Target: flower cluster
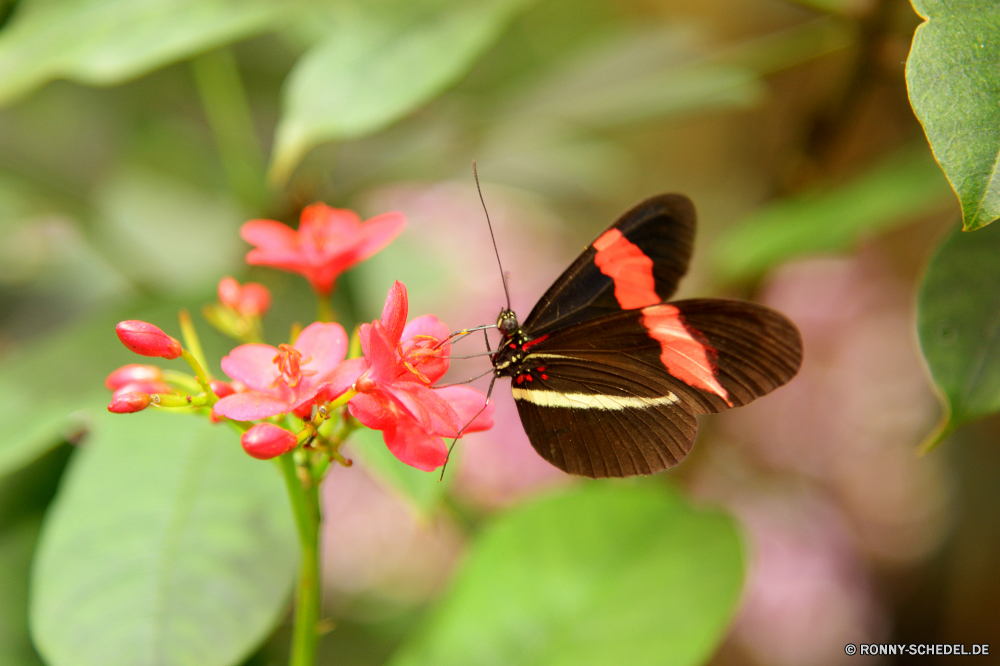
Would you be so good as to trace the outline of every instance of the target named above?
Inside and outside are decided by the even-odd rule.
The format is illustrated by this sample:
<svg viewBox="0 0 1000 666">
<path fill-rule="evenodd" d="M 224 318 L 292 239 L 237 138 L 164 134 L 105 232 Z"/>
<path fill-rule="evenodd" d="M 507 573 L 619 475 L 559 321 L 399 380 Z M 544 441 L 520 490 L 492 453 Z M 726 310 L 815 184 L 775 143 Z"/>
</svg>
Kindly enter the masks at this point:
<svg viewBox="0 0 1000 666">
<path fill-rule="evenodd" d="M 248 454 L 263 460 L 300 448 L 349 465 L 337 450 L 352 429 L 362 426 L 381 431 L 388 449 L 402 462 L 428 472 L 447 462 L 447 439 L 492 427 L 492 409 L 481 392 L 463 386 L 435 387 L 449 368 L 449 329 L 432 314 L 407 321 L 408 305 L 406 286 L 397 281 L 389 291 L 381 319 L 358 327 L 353 345 L 341 324 L 319 320 L 294 333 L 291 340 L 276 347 L 260 342 L 260 321 L 271 305 L 271 295 L 265 286 L 223 278 L 218 285 L 218 302 L 205 307 L 204 316 L 222 332 L 244 342 L 220 361 L 229 383 L 208 376 L 190 320 L 180 320 L 188 348 L 152 324 L 129 320 L 118 325 L 117 334 L 127 348 L 141 355 L 173 359 L 181 357 L 194 369 L 195 377 L 149 365 L 129 364 L 110 373 L 105 385 L 114 392 L 108 410 L 118 413 L 138 412 L 152 405 L 198 409 L 216 421 L 229 420 L 243 432 L 241 443 Z M 401 213 L 387 213 L 364 222 L 352 211 L 334 209 L 319 203 L 304 208 L 298 232 L 274 220 L 255 220 L 245 223 L 240 235 L 257 248 L 248 252 L 247 263 L 274 267 L 304 275 L 323 303 L 341 273 L 384 247 L 401 231 L 406 221 Z"/>
</svg>

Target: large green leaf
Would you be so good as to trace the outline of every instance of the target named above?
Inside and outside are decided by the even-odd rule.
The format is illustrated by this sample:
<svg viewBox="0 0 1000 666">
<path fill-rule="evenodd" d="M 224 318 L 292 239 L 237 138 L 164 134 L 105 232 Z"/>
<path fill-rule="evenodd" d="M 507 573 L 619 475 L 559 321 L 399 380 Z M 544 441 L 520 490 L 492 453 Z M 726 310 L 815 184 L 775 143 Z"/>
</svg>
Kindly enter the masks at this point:
<svg viewBox="0 0 1000 666">
<path fill-rule="evenodd" d="M 263 0 L 20 0 L 9 22 L 0 33 L 0 104 L 7 103 L 56 78 L 65 78 L 88 84 L 111 85 L 142 75 L 156 68 L 219 45 L 276 28 L 299 3 Z"/>
<path fill-rule="evenodd" d="M 917 324 L 921 347 L 934 380 L 945 401 L 941 424 L 928 437 L 923 447 L 925 451 L 934 447 L 958 426 L 984 416 L 1000 412 L 1000 260 L 1000 224 L 974 233 L 954 232 L 942 245 L 928 267 L 918 298 Z"/>
<path fill-rule="evenodd" d="M 914 8 L 925 21 L 916 30 L 906 67 L 906 76 L 911 104 L 924 129 L 936 157 L 958 195 L 962 207 L 964 227 L 969 230 L 985 226 L 1000 217 L 1000 66 L 1000 12 L 995 2 L 978 0 L 911 0 Z"/>
<path fill-rule="evenodd" d="M 29 592 L 28 583 L 29 571 L 45 509 L 51 501 L 72 448 L 67 444 L 22 470 L 0 478 L 0 584 L 0 664 L 7 666 L 41 666 L 42 662 L 32 646 L 29 636 L 27 616 Z"/>
<path fill-rule="evenodd" d="M 427 626 L 421 629 L 391 663 L 395 666 L 416 664 L 457 665 L 605 666 L 609 664 L 665 666 L 702 664 L 716 647 L 733 612 L 742 578 L 740 542 L 731 519 L 718 513 L 691 509 L 676 493 L 615 483 L 590 483 L 516 509 L 489 526 L 472 545 L 463 569 Z"/>
<path fill-rule="evenodd" d="M 32 647 L 28 636 L 26 616 L 28 597 L 27 576 L 41 521 L 41 513 L 28 519 L 21 520 L 0 530 L 0 616 L 0 664 L 7 666 L 42 666 L 42 662 Z"/>
<path fill-rule="evenodd" d="M 45 523 L 32 573 L 31 628 L 35 644 L 49 666 L 158 665 L 225 666 L 239 662 L 271 632 L 287 608 L 296 564 L 296 534 L 280 474 L 273 466 L 247 457 L 240 447 L 236 432 L 223 425 L 214 426 L 202 419 L 181 414 L 145 413 L 126 416 L 104 414 L 72 465 Z"/>
<path fill-rule="evenodd" d="M 712 260 L 716 276 L 723 282 L 734 282 L 755 278 L 775 264 L 810 253 L 843 251 L 850 248 L 861 239 L 904 223 L 934 207 L 943 205 L 951 199 L 947 183 L 925 148 L 897 154 L 881 165 L 840 188 L 814 191 L 786 200 L 781 200 L 764 207 L 725 233 L 712 248 Z"/>
<path fill-rule="evenodd" d="M 481 0 L 473 3 L 452 3 L 431 15 L 411 20 L 402 19 L 397 12 L 371 12 L 344 16 L 331 33 L 297 62 L 286 83 L 282 116 L 277 128 L 270 175 L 273 182 L 284 182 L 307 151 L 322 142 L 356 138 L 375 132 L 398 120 L 430 100 L 461 77 L 491 43 L 496 40 L 507 23 L 527 0 Z"/>
</svg>

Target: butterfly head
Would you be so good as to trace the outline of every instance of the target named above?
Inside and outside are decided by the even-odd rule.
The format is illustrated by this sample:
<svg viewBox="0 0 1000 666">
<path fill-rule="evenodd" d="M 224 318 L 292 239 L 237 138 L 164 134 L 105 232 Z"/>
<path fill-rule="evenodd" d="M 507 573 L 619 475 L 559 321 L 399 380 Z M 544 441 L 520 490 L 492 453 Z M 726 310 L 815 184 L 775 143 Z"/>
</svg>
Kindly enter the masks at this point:
<svg viewBox="0 0 1000 666">
<path fill-rule="evenodd" d="M 520 326 L 516 315 L 511 309 L 505 309 L 498 315 L 497 326 L 498 330 L 506 337 L 511 337 L 519 330 Z"/>
</svg>

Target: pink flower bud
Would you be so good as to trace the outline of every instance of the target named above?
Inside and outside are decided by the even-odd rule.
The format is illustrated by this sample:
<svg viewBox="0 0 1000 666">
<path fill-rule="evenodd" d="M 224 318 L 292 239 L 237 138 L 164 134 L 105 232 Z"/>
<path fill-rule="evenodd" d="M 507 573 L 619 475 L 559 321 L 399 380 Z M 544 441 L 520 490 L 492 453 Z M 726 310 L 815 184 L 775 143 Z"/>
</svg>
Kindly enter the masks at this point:
<svg viewBox="0 0 1000 666">
<path fill-rule="evenodd" d="M 180 342 L 152 324 L 136 320 L 127 320 L 119 323 L 116 327 L 116 333 L 124 345 L 132 351 L 143 356 L 159 357 L 167 359 L 175 359 L 181 355 L 182 349 Z"/>
<path fill-rule="evenodd" d="M 220 380 L 211 380 L 209 383 L 210 387 L 217 397 L 222 398 L 235 393 L 236 389 L 228 383 Z"/>
<path fill-rule="evenodd" d="M 219 302 L 233 309 L 237 309 L 240 301 L 241 289 L 238 281 L 231 277 L 227 276 L 220 280 L 217 289 L 217 295 Z"/>
<path fill-rule="evenodd" d="M 255 458 L 265 460 L 279 456 L 295 448 L 297 441 L 295 434 L 276 425 L 269 423 L 261 423 L 252 427 L 242 435 L 241 442 L 246 453 Z"/>
<path fill-rule="evenodd" d="M 114 397 L 108 407 L 109 412 L 121 414 L 138 412 L 144 410 L 151 403 L 151 395 L 140 392 L 127 392 Z"/>
<path fill-rule="evenodd" d="M 226 277 L 219 281 L 217 292 L 220 303 L 234 310 L 242 316 L 247 317 L 261 317 L 266 313 L 271 304 L 271 295 L 268 289 L 259 283 L 246 283 L 242 285 L 232 277 Z"/>
<path fill-rule="evenodd" d="M 128 364 L 117 369 L 108 375 L 105 381 L 105 386 L 110 390 L 115 391 L 129 383 L 144 381 L 159 381 L 162 377 L 162 372 L 160 368 L 152 365 L 138 364 Z"/>
<path fill-rule="evenodd" d="M 128 393 L 161 394 L 168 394 L 173 392 L 173 388 L 161 381 L 136 381 L 124 385 L 115 390 L 112 396 L 113 400 Z"/>
</svg>

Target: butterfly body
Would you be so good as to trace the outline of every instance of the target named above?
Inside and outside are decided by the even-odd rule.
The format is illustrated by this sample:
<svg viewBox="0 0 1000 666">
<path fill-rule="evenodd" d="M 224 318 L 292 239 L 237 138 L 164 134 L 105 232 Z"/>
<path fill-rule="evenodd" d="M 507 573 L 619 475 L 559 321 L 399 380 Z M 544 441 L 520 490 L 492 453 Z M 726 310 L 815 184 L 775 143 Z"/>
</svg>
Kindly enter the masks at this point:
<svg viewBox="0 0 1000 666">
<path fill-rule="evenodd" d="M 511 309 L 502 311 L 496 324 L 502 335 L 501 345 L 491 357 L 495 377 L 509 377 L 521 421 L 534 448 L 545 459 L 568 473 L 598 478 L 653 474 L 681 462 L 692 446 L 697 428 L 696 415 L 743 405 L 789 381 L 801 364 L 801 340 L 793 324 L 780 314 L 755 303 L 719 299 L 694 299 L 666 303 L 687 268 L 693 244 L 695 215 L 692 203 L 682 195 L 662 195 L 645 200 L 625 213 L 600 235 L 550 288 L 521 325 Z"/>
</svg>

